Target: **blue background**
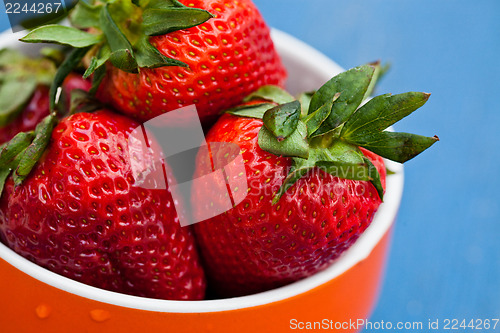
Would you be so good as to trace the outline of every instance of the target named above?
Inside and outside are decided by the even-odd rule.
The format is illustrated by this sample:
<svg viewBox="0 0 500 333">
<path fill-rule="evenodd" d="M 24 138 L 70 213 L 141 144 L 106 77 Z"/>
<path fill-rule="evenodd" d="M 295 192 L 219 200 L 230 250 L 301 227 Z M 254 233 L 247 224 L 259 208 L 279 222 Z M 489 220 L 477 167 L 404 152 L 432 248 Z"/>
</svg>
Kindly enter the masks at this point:
<svg viewBox="0 0 500 333">
<path fill-rule="evenodd" d="M 385 0 L 255 0 L 269 24 L 304 40 L 346 68 L 352 67 L 378 59 L 390 62 L 393 68 L 379 85 L 378 93 L 416 91 L 432 92 L 432 97 L 424 107 L 397 126 L 397 130 L 429 135 L 438 134 L 442 140 L 426 152 L 407 164 L 405 193 L 395 233 L 386 277 L 380 300 L 371 321 L 423 321 L 450 318 L 500 318 L 500 228 L 499 133 L 500 115 L 498 95 L 500 91 L 500 1 L 421 0 L 417 1 Z M 0 31 L 9 28 L 3 2 L 0 6 Z"/>
<path fill-rule="evenodd" d="M 269 24 L 303 40 L 324 53 L 346 69 L 378 59 L 390 62 L 393 67 L 378 87 L 378 93 L 416 91 L 431 92 L 432 96 L 426 105 L 396 126 L 397 130 L 432 136 L 436 133 L 442 140 L 407 165 L 404 197 L 396 227 L 385 281 L 380 300 L 371 321 L 424 321 L 449 318 L 500 318 L 500 169 L 500 110 L 499 106 L 500 83 L 500 1 L 475 0 L 471 1 L 426 0 L 412 1 L 390 0 L 308 0 L 255 0 Z"/>
</svg>

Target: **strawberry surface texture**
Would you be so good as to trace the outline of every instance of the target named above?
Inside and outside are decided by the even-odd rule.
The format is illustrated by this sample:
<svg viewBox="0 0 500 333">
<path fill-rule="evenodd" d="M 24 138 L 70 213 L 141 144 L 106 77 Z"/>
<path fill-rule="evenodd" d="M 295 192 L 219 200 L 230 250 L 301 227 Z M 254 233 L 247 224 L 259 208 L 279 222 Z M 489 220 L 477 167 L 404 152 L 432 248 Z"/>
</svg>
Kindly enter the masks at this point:
<svg viewBox="0 0 500 333">
<path fill-rule="evenodd" d="M 153 163 L 159 156 L 159 151 L 147 156 L 131 156 L 129 134 L 140 125 L 133 121 L 106 110 L 100 110 L 93 113 L 78 113 L 62 120 L 53 130 L 50 142 L 44 154 L 26 179 L 15 187 L 11 177 L 6 183 L 0 202 L 0 239 L 17 253 L 52 271 L 88 285 L 132 295 L 174 300 L 203 299 L 205 290 L 205 277 L 197 253 L 194 238 L 189 228 L 180 227 L 172 196 L 168 189 L 157 189 L 153 186 L 140 187 L 133 176 L 132 164 L 139 159 L 141 163 Z"/>
</svg>

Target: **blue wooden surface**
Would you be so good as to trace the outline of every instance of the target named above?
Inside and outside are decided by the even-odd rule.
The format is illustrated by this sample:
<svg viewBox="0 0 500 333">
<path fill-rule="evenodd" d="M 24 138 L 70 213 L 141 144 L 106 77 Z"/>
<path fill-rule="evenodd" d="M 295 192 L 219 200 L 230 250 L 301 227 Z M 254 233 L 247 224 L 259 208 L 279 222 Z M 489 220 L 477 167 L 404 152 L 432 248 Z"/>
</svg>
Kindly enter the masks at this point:
<svg viewBox="0 0 500 333">
<path fill-rule="evenodd" d="M 500 178 L 497 173 L 500 169 L 500 102 L 498 97 L 500 89 L 500 2 L 493 0 L 460 1 L 428 0 L 412 1 L 390 0 L 309 0 L 255 0 L 269 24 L 304 40 L 347 69 L 377 59 L 392 62 L 392 68 L 379 87 L 378 92 L 426 91 L 433 93 L 427 105 L 397 126 L 397 130 L 429 135 L 439 134 L 441 141 L 422 155 L 407 164 L 405 193 L 395 232 L 387 274 L 379 304 L 373 316 L 372 321 L 423 321 L 450 318 L 464 319 L 500 317 Z"/>
<path fill-rule="evenodd" d="M 405 194 L 395 232 L 387 275 L 378 306 L 373 316 L 372 321 L 423 321 L 450 318 L 500 318 L 500 226 L 499 165 L 500 83 L 500 2 L 493 0 L 463 1 L 428 0 L 412 1 L 390 0 L 255 0 L 269 24 L 304 40 L 347 68 L 377 59 L 392 62 L 392 69 L 379 86 L 379 93 L 398 93 L 412 90 L 431 92 L 432 96 L 427 105 L 397 126 L 397 130 L 440 136 L 441 142 L 407 165 Z M 2 2 L 0 8 L 0 31 L 9 28 Z"/>
</svg>

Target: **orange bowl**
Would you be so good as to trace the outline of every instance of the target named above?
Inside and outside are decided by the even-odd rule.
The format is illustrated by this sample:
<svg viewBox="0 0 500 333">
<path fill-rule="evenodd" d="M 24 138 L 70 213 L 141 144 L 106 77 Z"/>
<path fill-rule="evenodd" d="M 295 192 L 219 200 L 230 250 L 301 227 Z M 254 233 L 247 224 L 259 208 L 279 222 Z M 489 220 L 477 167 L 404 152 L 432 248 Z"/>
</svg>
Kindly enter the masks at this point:
<svg viewBox="0 0 500 333">
<path fill-rule="evenodd" d="M 0 332 L 136 332 L 146 330 L 161 332 L 285 332 L 300 329 L 327 329 L 354 332 L 363 329 L 363 320 L 369 317 L 376 302 L 384 270 L 392 227 L 400 204 L 403 188 L 403 167 L 399 164 L 387 161 L 388 167 L 397 173 L 388 177 L 385 201 L 380 207 L 371 225 L 355 244 L 328 268 L 310 277 L 286 286 L 262 293 L 229 299 L 198 301 L 168 301 L 131 296 L 95 288 L 66 278 L 40 267 L 18 255 L 1 243 L 0 247 Z M 294 93 L 316 89 L 342 69 L 332 61 L 309 46 L 282 32 L 273 30 L 273 39 L 289 73 L 289 91 Z M 36 53 L 38 46 L 22 44 L 16 40 L 21 36 L 6 32 L 0 35 L 0 47 L 13 47 L 32 54 Z"/>
</svg>

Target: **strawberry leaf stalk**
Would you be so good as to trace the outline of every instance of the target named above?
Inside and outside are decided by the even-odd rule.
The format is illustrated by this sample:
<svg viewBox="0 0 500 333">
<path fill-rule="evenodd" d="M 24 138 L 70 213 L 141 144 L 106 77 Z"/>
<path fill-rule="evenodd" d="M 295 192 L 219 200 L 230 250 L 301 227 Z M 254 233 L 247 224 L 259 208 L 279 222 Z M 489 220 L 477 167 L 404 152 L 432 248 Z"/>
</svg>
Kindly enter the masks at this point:
<svg viewBox="0 0 500 333">
<path fill-rule="evenodd" d="M 287 190 L 297 181 L 317 166 L 335 177 L 352 180 L 371 181 L 382 201 L 384 192 L 379 173 L 369 159 L 365 157 L 360 149 L 362 147 L 378 155 L 396 162 L 403 163 L 415 157 L 439 140 L 437 136 L 429 137 L 414 134 L 386 131 L 389 127 L 425 104 L 431 94 L 420 92 L 410 92 L 396 95 L 386 94 L 375 97 L 362 105 L 363 101 L 372 93 L 381 70 L 379 62 L 350 69 L 334 77 L 313 94 L 303 95 L 297 100 L 276 87 L 266 86 L 247 97 L 246 101 L 261 100 L 257 103 L 229 111 L 231 114 L 262 119 L 264 125 L 259 132 L 258 143 L 261 149 L 279 156 L 291 157 L 293 161 L 292 166 L 283 184 L 273 199 L 273 205 L 277 203 Z M 305 111 L 299 100 L 307 105 Z"/>
</svg>

